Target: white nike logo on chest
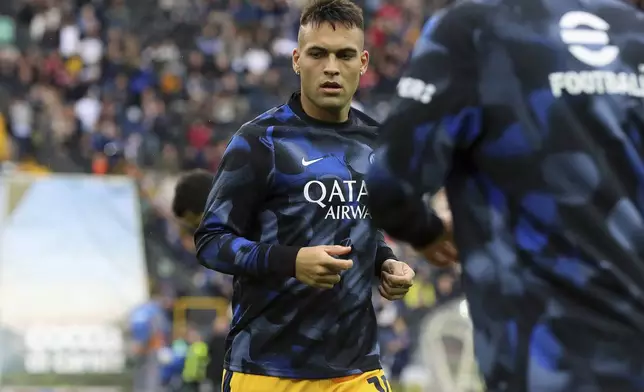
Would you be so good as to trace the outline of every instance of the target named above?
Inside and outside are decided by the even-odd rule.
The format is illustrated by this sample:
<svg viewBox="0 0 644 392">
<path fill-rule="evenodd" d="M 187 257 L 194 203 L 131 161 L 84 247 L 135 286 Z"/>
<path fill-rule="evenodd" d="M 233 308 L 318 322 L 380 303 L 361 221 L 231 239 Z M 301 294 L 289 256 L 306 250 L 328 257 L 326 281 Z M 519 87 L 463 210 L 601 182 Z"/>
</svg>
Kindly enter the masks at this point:
<svg viewBox="0 0 644 392">
<path fill-rule="evenodd" d="M 323 157 L 308 161 L 304 158 L 302 158 L 301 164 L 305 167 L 309 166 L 324 159 L 324 157 Z"/>
</svg>

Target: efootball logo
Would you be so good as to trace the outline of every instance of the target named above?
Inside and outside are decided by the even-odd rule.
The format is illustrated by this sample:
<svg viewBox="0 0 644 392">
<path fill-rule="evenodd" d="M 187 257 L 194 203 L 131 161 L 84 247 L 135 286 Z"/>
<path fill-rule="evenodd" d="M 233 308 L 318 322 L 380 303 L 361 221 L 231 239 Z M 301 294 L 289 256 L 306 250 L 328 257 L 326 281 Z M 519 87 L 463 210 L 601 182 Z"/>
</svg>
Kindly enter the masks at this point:
<svg viewBox="0 0 644 392">
<path fill-rule="evenodd" d="M 587 66 L 580 69 L 561 69 L 548 75 L 551 93 L 555 97 L 589 95 L 606 95 L 627 96 L 640 99 L 644 96 L 644 75 L 641 69 L 631 71 L 618 65 L 617 69 L 603 68 L 620 61 L 620 50 L 615 41 L 611 40 L 609 23 L 598 16 L 587 12 L 579 11 L 571 11 L 564 14 L 559 22 L 561 40 L 567 47 L 569 53 L 577 60 Z"/>
<path fill-rule="evenodd" d="M 569 52 L 578 60 L 588 65 L 596 67 L 602 67 L 612 63 L 619 55 L 619 49 L 615 46 L 610 44 L 610 38 L 607 32 L 610 28 L 609 24 L 601 18 L 593 14 L 581 11 L 571 11 L 564 14 L 560 20 L 559 24 L 561 29 L 560 35 L 563 42 L 568 45 Z"/>
<path fill-rule="evenodd" d="M 368 196 L 366 185 L 364 181 L 348 180 L 336 180 L 322 182 L 317 180 L 307 182 L 304 187 L 303 192 L 304 197 L 309 203 L 313 203 L 326 210 L 324 219 L 371 219 L 371 216 L 365 204 Z"/>
</svg>

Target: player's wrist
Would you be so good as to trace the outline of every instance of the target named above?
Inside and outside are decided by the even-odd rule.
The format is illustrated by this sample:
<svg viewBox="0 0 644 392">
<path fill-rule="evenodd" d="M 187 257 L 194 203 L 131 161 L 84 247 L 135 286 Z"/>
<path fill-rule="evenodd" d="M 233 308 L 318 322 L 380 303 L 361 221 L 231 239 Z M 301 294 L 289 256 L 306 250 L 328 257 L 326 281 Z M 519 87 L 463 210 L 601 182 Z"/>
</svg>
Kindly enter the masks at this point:
<svg viewBox="0 0 644 392">
<path fill-rule="evenodd" d="M 411 201 L 406 201 L 404 205 L 402 204 L 397 205 L 387 210 L 383 210 L 383 214 L 378 217 L 374 216 L 374 225 L 383 229 L 392 238 L 409 243 L 414 249 L 422 249 L 439 239 L 445 232 L 443 221 L 437 213 L 421 199 Z"/>
<path fill-rule="evenodd" d="M 447 232 L 444 222 L 434 211 L 428 208 L 424 213 L 425 217 L 416 221 L 416 224 L 407 227 L 405 238 L 398 238 L 409 243 L 415 250 L 422 250 L 430 246 L 442 238 Z"/>
<path fill-rule="evenodd" d="M 387 246 L 381 246 L 377 249 L 376 256 L 376 260 L 381 264 L 385 261 L 390 259 L 397 260 L 398 260 L 392 249 Z"/>
<path fill-rule="evenodd" d="M 296 262 L 298 254 L 302 248 L 297 246 L 272 245 L 268 253 L 268 258 L 267 262 L 268 266 L 268 271 L 272 274 L 284 277 L 295 277 L 296 267 Z"/>
<path fill-rule="evenodd" d="M 374 271 L 376 277 L 380 277 L 382 271 L 382 267 L 387 260 L 398 260 L 394 253 L 393 253 L 392 249 L 387 246 L 380 246 L 377 250 L 376 257 L 376 261 Z"/>
</svg>

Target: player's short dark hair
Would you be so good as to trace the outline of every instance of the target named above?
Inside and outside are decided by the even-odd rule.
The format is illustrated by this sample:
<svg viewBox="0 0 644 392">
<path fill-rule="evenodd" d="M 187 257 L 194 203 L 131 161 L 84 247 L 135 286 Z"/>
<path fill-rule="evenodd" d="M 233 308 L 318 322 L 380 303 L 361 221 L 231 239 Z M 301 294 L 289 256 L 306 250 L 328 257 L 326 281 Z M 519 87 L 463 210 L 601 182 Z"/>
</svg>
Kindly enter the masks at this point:
<svg viewBox="0 0 644 392">
<path fill-rule="evenodd" d="M 196 215 L 201 215 L 204 211 L 207 200 L 213 181 L 214 176 L 210 173 L 204 170 L 197 169 L 183 174 L 176 185 L 172 207 L 173 214 L 178 217 L 183 217 L 188 213 L 192 213 Z"/>
<path fill-rule="evenodd" d="M 350 0 L 311 0 L 307 6 L 302 11 L 300 22 L 300 26 L 311 25 L 318 27 L 324 23 L 329 23 L 335 29 L 338 24 L 348 28 L 352 28 L 357 27 L 364 31 L 364 19 L 362 9 L 355 4 Z"/>
</svg>

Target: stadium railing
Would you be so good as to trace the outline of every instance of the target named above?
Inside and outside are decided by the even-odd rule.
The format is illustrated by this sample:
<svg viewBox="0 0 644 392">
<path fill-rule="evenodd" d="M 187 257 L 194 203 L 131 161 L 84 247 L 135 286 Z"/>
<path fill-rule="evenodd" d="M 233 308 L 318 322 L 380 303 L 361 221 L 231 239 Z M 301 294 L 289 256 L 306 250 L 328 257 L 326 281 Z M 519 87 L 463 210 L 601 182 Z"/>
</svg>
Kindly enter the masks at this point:
<svg viewBox="0 0 644 392">
<path fill-rule="evenodd" d="M 199 329 L 211 328 L 214 320 L 214 315 L 227 313 L 229 308 L 229 301 L 222 297 L 180 297 L 175 302 L 173 310 L 173 338 L 178 339 L 182 338 L 189 325 L 193 325 Z M 194 311 L 206 311 L 205 317 L 200 318 L 189 314 Z"/>
<path fill-rule="evenodd" d="M 473 328 L 469 315 L 466 299 L 460 298 L 443 305 L 426 318 L 421 329 L 420 341 L 422 362 L 424 367 L 430 371 L 429 385 L 423 390 L 427 392 L 481 392 L 485 390 L 474 356 L 473 333 Z"/>
</svg>

